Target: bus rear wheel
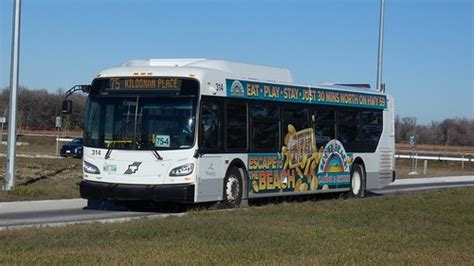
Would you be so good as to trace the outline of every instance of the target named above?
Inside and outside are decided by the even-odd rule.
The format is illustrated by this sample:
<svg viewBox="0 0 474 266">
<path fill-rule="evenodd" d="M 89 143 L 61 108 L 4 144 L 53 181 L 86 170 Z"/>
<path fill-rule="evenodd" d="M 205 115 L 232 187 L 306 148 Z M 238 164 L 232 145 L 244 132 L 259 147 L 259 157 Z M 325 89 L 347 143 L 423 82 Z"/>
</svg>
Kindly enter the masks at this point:
<svg viewBox="0 0 474 266">
<path fill-rule="evenodd" d="M 361 198 L 365 197 L 365 188 L 366 186 L 365 181 L 366 183 L 365 172 L 363 166 L 359 164 L 354 164 L 353 168 L 352 166 L 350 185 L 350 190 L 349 195 L 352 197 L 356 197 Z"/>
<path fill-rule="evenodd" d="M 242 199 L 243 192 L 242 177 L 240 172 L 237 167 L 232 167 L 229 171 L 224 180 L 224 195 L 222 204 L 224 208 L 235 208 L 240 206 Z"/>
</svg>

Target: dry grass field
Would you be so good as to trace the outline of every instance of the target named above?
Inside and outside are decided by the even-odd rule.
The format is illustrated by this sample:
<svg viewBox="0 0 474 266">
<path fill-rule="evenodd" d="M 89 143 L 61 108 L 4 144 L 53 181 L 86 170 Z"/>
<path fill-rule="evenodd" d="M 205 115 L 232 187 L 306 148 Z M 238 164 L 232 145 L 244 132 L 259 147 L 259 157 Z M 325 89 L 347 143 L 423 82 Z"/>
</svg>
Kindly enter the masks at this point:
<svg viewBox="0 0 474 266">
<path fill-rule="evenodd" d="M 17 147 L 16 170 L 16 185 L 13 191 L 9 192 L 0 191 L 0 201 L 33 200 L 75 198 L 79 197 L 78 185 L 82 177 L 82 161 L 77 159 L 66 158 L 26 158 L 21 155 L 33 156 L 38 155 L 56 156 L 56 138 L 52 136 L 26 136 L 20 135 L 17 141 L 23 144 Z M 4 154 L 0 159 L 0 174 L 5 177 L 6 153 L 6 145 L 0 145 L 0 154 Z M 6 135 L 2 138 L 6 141 Z"/>
<path fill-rule="evenodd" d="M 71 198 L 79 198 L 79 187 L 78 185 L 82 178 L 82 161 L 77 159 L 41 159 L 17 158 L 17 166 L 16 185 L 13 191 L 10 192 L 0 191 L 0 202 L 8 201 L 25 200 L 60 199 Z M 1 166 L 5 166 L 5 156 L 0 159 Z M 5 168 L 2 167 L 0 173 L 4 176 Z"/>
<path fill-rule="evenodd" d="M 36 155 L 45 155 L 56 156 L 56 136 L 49 136 L 51 135 L 43 136 L 20 135 L 16 140 L 22 145 L 17 145 L 17 154 Z M 0 153 L 6 154 L 6 145 L 0 145 Z M 67 142 L 59 142 L 59 148 L 63 144 Z M 6 135 L 3 136 L 3 141 L 6 141 L 7 139 Z"/>
<path fill-rule="evenodd" d="M 335 199 L 299 202 L 290 202 L 226 211 L 192 211 L 185 217 L 171 217 L 160 220 L 143 219 L 131 222 L 111 224 L 91 224 L 52 228 L 0 231 L 0 265 L 68 265 L 75 264 L 94 265 L 98 264 L 115 265 L 119 264 L 154 265 L 275 265 L 375 264 L 382 265 L 474 265 L 474 255 L 472 251 L 474 230 L 474 188 L 465 188 L 416 193 L 409 193 L 360 199 Z"/>
<path fill-rule="evenodd" d="M 474 175 L 474 162 L 465 162 L 463 171 L 461 162 L 432 161 L 434 160 L 427 161 L 428 164 L 426 176 L 424 173 L 423 175 L 424 160 L 418 160 L 418 168 L 417 172 L 420 174 L 413 176 L 409 176 L 408 173 L 411 172 L 412 163 L 410 159 L 396 159 L 396 172 L 397 178 L 412 178 L 426 177 L 449 176 Z"/>
</svg>

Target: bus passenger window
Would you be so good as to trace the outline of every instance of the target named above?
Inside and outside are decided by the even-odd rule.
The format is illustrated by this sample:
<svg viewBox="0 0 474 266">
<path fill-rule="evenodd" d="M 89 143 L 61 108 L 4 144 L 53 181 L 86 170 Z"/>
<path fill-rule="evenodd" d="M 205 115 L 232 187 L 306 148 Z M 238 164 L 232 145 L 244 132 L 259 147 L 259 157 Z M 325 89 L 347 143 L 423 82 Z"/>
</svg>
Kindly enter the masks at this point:
<svg viewBox="0 0 474 266">
<path fill-rule="evenodd" d="M 365 151 L 369 152 L 373 152 L 375 151 L 383 130 L 383 112 L 380 110 L 365 110 L 361 112 L 361 136 L 363 140 L 364 144 Z"/>
<path fill-rule="evenodd" d="M 359 111 L 355 109 L 339 109 L 337 113 L 338 115 L 337 139 L 341 142 L 348 151 L 355 151 L 360 148 L 361 141 L 360 140 L 359 128 L 360 126 Z"/>
<path fill-rule="evenodd" d="M 283 133 L 283 137 L 285 136 L 288 130 L 288 125 L 290 124 L 294 126 L 297 132 L 298 131 L 305 129 L 309 127 L 308 110 L 307 108 L 302 108 L 301 106 L 299 107 L 286 107 L 282 108 L 282 118 L 283 122 L 282 127 Z"/>
<path fill-rule="evenodd" d="M 277 106 L 273 106 L 261 105 L 258 104 L 251 107 L 250 111 L 251 121 L 251 128 L 252 150 L 254 152 L 277 152 L 279 149 L 279 113 Z"/>
<path fill-rule="evenodd" d="M 203 101 L 202 104 L 201 114 L 200 141 L 200 148 L 206 150 L 218 150 L 222 148 L 221 132 L 222 128 L 222 105 L 218 103 Z"/>
<path fill-rule="evenodd" d="M 316 107 L 315 116 L 315 130 L 317 149 L 322 146 L 324 147 L 330 140 L 335 139 L 335 114 L 334 110 L 326 107 Z"/>
<path fill-rule="evenodd" d="M 245 102 L 230 102 L 230 100 L 227 104 L 226 115 L 226 146 L 228 150 L 240 150 L 245 151 L 247 148 L 247 110 Z"/>
</svg>

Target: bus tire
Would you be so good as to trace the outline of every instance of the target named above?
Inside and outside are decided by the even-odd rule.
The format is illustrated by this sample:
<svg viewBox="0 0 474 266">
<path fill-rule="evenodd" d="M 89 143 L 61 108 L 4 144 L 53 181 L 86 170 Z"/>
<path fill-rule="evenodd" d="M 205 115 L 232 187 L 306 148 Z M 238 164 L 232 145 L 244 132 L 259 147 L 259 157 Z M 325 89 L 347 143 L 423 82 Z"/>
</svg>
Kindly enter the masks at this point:
<svg viewBox="0 0 474 266">
<path fill-rule="evenodd" d="M 362 165 L 358 164 L 354 164 L 352 168 L 351 174 L 350 185 L 350 190 L 349 195 L 352 197 L 362 198 L 365 197 L 366 180 L 364 168 Z"/>
<path fill-rule="evenodd" d="M 240 206 L 242 200 L 243 190 L 243 186 L 241 173 L 237 167 L 232 167 L 229 171 L 224 179 L 223 201 L 222 204 L 224 208 L 235 208 Z"/>
</svg>

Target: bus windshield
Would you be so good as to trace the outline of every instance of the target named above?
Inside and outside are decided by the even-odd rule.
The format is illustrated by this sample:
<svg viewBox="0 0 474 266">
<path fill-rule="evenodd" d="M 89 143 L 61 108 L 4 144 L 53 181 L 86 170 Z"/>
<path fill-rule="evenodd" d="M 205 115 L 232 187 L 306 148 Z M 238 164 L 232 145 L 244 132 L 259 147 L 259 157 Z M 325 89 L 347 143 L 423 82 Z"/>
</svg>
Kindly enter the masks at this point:
<svg viewBox="0 0 474 266">
<path fill-rule="evenodd" d="M 194 141 L 196 97 L 142 97 L 138 96 L 132 97 L 112 97 L 90 96 L 88 100 L 84 130 L 84 145 L 88 147 L 115 149 L 148 150 L 155 150 L 185 149 L 192 147 Z"/>
</svg>

